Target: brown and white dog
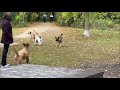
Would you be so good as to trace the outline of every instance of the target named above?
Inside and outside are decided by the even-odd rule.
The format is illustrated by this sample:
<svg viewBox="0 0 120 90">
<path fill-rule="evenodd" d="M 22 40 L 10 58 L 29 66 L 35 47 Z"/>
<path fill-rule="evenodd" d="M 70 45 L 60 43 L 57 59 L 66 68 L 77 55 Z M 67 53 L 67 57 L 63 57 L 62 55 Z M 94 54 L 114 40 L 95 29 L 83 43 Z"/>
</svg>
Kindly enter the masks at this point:
<svg viewBox="0 0 120 90">
<path fill-rule="evenodd" d="M 16 64 L 21 64 L 22 59 L 23 60 L 26 60 L 27 65 L 29 62 L 29 53 L 28 49 L 29 47 L 29 43 L 23 43 L 23 47 L 24 46 L 22 50 L 18 51 L 16 50 L 14 46 L 13 47 L 13 48 L 15 52 L 15 56 Z"/>
<path fill-rule="evenodd" d="M 34 43 L 36 34 L 38 34 L 34 29 L 33 32 L 31 32 L 27 33 L 31 35 L 30 40 L 31 41 L 32 39 Z"/>
<path fill-rule="evenodd" d="M 61 33 L 58 37 L 55 36 L 56 41 L 58 44 L 57 43 L 57 47 L 59 43 L 59 48 L 62 43 L 62 39 L 63 33 Z"/>
</svg>

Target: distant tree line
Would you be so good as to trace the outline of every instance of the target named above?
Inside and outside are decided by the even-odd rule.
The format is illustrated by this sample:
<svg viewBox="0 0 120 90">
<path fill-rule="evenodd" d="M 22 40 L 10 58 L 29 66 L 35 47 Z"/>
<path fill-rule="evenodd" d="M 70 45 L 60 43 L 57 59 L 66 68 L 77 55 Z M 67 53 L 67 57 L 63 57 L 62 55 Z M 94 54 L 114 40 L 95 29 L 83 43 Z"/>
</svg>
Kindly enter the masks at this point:
<svg viewBox="0 0 120 90">
<path fill-rule="evenodd" d="M 112 28 L 119 27 L 120 21 L 120 12 L 89 12 L 89 18 L 90 28 L 99 29 L 104 29 L 102 30 Z M 57 23 L 58 21 L 60 25 L 73 27 L 80 28 L 84 28 L 85 22 L 85 16 L 84 12 L 58 12 L 57 14 L 56 12 Z"/>
<path fill-rule="evenodd" d="M 12 12 L 13 18 L 13 20 L 12 25 L 15 26 L 21 26 L 21 27 L 25 26 L 27 22 L 36 21 L 42 21 L 43 19 L 43 14 L 46 13 L 48 17 L 48 19 L 47 19 L 49 22 L 49 15 L 52 13 L 54 15 L 54 19 L 57 23 L 58 22 L 59 25 L 73 27 L 80 28 L 84 28 L 85 22 L 85 16 L 84 12 Z M 89 22 L 90 28 L 99 29 L 103 29 L 116 28 L 118 27 L 119 29 L 120 19 L 120 12 L 89 12 Z M 0 21 L 2 20 L 4 12 L 0 12 Z"/>
</svg>

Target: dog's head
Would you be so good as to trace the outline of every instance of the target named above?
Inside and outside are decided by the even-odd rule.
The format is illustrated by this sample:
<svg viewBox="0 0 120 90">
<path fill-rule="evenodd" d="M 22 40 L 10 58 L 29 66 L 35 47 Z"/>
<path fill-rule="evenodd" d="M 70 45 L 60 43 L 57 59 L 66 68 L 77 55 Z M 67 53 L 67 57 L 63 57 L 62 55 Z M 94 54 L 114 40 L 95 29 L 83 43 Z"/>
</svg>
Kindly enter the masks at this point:
<svg viewBox="0 0 120 90">
<path fill-rule="evenodd" d="M 60 38 L 55 36 L 55 40 L 58 41 L 59 39 Z"/>
<path fill-rule="evenodd" d="M 23 46 L 27 48 L 28 48 L 30 44 L 28 43 L 23 43 Z"/>
<path fill-rule="evenodd" d="M 62 36 L 64 34 L 62 33 L 59 35 Z"/>
</svg>

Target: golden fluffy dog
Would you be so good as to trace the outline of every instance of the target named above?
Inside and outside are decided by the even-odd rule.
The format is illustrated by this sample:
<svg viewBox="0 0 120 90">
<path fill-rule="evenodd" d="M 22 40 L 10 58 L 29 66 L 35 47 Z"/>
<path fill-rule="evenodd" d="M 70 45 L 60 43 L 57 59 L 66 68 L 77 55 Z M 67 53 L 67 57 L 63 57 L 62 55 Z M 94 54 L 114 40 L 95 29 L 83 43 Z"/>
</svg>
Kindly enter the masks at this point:
<svg viewBox="0 0 120 90">
<path fill-rule="evenodd" d="M 32 39 L 34 43 L 35 40 L 35 37 L 37 33 L 34 29 L 33 32 L 31 32 L 27 33 L 31 35 L 30 42 Z"/>
<path fill-rule="evenodd" d="M 26 60 L 26 63 L 29 63 L 29 53 L 28 49 L 29 47 L 29 43 L 23 43 L 23 49 L 19 51 L 16 50 L 14 46 L 13 47 L 13 48 L 15 52 L 15 56 L 16 64 L 21 64 L 22 59 L 23 60 Z"/>
</svg>

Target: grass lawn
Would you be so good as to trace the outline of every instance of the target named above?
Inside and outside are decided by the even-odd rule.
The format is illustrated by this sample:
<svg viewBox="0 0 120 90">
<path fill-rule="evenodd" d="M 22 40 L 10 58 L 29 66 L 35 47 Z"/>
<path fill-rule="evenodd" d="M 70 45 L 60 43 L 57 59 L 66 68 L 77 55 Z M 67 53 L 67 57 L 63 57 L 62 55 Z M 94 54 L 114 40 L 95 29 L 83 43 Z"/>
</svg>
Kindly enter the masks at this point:
<svg viewBox="0 0 120 90">
<path fill-rule="evenodd" d="M 45 65 L 62 67 L 77 68 L 79 68 L 82 63 L 93 62 L 95 61 L 100 62 L 98 61 L 107 62 L 114 62 L 114 60 L 115 60 L 119 61 L 120 53 L 119 54 L 120 48 L 120 41 L 119 39 L 120 33 L 119 31 L 95 30 L 91 30 L 92 34 L 93 35 L 89 38 L 82 38 L 81 36 L 83 33 L 83 29 L 78 29 L 72 28 L 62 27 L 62 32 L 64 33 L 63 38 L 63 43 L 64 47 L 56 47 L 56 43 L 54 37 L 55 36 L 51 33 L 46 32 L 42 34 L 43 40 L 43 45 L 41 46 L 33 45 L 31 42 L 30 45 L 30 49 L 29 47 L 30 55 L 30 64 L 34 64 Z M 14 55 L 14 53 L 12 48 L 11 46 L 8 55 L 8 63 L 13 64 L 15 64 Z M 23 32 L 22 29 L 16 29 L 18 28 L 14 29 L 13 30 L 13 34 L 16 35 Z M 21 49 L 22 47 L 22 43 L 25 42 L 29 42 L 29 39 L 24 39 L 22 42 L 20 39 L 21 45 L 16 46 L 17 50 Z M 0 50 L 2 50 L 1 48 Z"/>
</svg>

